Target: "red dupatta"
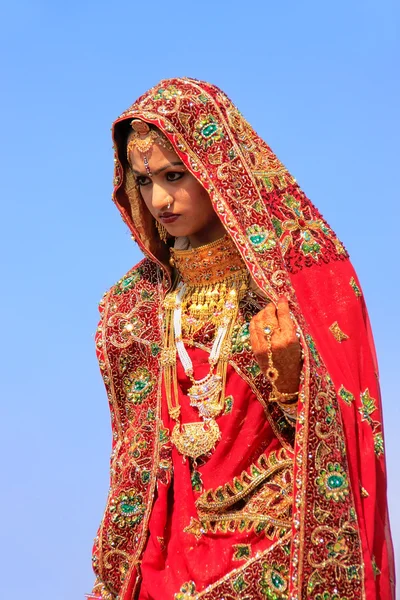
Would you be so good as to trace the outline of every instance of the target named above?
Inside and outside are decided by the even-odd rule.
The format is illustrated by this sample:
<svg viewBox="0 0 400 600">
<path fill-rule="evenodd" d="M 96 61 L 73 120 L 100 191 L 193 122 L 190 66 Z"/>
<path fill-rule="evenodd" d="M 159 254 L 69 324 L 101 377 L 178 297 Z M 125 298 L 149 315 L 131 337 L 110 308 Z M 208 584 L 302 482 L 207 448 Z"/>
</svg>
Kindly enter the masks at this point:
<svg viewBox="0 0 400 600">
<path fill-rule="evenodd" d="M 146 335 L 146 369 L 137 357 L 136 372 L 152 386 L 146 397 L 146 413 L 126 409 L 123 367 L 119 350 L 129 345 L 121 323 L 156 323 L 162 299 L 169 285 L 168 249 L 156 233 L 154 221 L 141 201 L 126 162 L 125 142 L 131 118 L 139 118 L 160 128 L 171 142 L 182 161 L 208 192 L 217 214 L 235 242 L 255 282 L 274 303 L 282 293 L 289 298 L 292 313 L 302 333 L 301 340 L 305 356 L 295 439 L 293 523 L 289 599 L 340 600 L 350 599 L 387 600 L 394 597 L 393 559 L 387 511 L 383 432 L 377 368 L 373 342 L 361 289 L 344 247 L 269 147 L 261 140 L 222 91 L 207 83 L 185 78 L 163 81 L 146 93 L 115 121 L 113 132 L 116 145 L 114 200 L 147 259 L 113 288 L 102 303 L 103 320 L 98 332 L 98 351 L 112 410 L 115 447 L 112 468 L 112 485 L 105 515 L 95 546 L 94 568 L 106 588 L 123 600 L 132 600 L 138 585 L 138 567 L 143 550 L 155 486 L 156 468 L 153 464 L 164 452 L 159 429 L 148 424 L 157 420 L 161 378 L 158 353 L 161 343 L 161 327 L 153 327 Z M 124 488 L 118 466 L 133 460 L 130 451 L 141 431 L 143 441 L 138 451 L 141 461 L 147 461 L 147 482 L 130 472 Z M 132 519 L 129 537 L 111 533 L 116 524 L 124 529 L 117 508 L 123 502 L 131 502 L 140 518 Z"/>
</svg>

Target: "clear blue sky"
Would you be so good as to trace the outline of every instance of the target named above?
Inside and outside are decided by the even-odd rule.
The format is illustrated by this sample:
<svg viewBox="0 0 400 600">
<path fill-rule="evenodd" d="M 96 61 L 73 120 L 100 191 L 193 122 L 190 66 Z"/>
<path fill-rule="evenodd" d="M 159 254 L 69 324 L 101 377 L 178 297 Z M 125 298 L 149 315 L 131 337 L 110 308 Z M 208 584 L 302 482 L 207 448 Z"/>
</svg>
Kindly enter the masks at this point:
<svg viewBox="0 0 400 600">
<path fill-rule="evenodd" d="M 2 491 L 0 499 L 1 529 L 0 562 L 2 569 L 0 597 L 37 600 L 79 600 L 91 586 L 91 544 L 102 515 L 107 492 L 110 434 L 107 402 L 95 359 L 93 337 L 97 322 L 97 304 L 103 292 L 141 258 L 111 201 L 112 157 L 109 127 L 113 119 L 139 95 L 163 77 L 188 75 L 210 81 L 222 87 L 276 152 L 345 243 L 361 278 L 369 308 L 379 355 L 383 393 L 392 526 L 398 555 L 400 551 L 399 404 L 399 182 L 399 4 L 394 0 L 339 2 L 303 1 L 268 1 L 136 2 L 3 0 L 0 7 L 1 145 L 1 315 L 1 454 Z"/>
</svg>

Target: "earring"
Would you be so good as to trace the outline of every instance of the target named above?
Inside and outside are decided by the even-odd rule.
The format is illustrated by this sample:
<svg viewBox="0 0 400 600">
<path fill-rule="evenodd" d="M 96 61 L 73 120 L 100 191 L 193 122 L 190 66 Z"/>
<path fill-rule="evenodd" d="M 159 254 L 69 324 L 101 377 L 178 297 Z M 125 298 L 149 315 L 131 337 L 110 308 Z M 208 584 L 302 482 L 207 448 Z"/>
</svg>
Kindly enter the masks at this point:
<svg viewBox="0 0 400 600">
<path fill-rule="evenodd" d="M 160 238 L 165 244 L 167 241 L 168 237 L 168 233 L 165 227 L 160 223 L 156 220 L 155 223 Z"/>
</svg>

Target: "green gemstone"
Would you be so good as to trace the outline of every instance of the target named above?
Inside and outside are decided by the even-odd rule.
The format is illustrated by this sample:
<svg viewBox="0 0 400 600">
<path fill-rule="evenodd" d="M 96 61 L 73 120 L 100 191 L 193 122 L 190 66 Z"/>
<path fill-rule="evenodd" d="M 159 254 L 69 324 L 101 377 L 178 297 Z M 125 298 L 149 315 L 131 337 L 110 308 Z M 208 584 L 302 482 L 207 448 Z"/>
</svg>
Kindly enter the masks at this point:
<svg viewBox="0 0 400 600">
<path fill-rule="evenodd" d="M 234 589 L 238 594 L 238 592 L 242 592 L 247 586 L 247 584 L 245 581 L 243 576 L 241 575 L 239 575 L 232 583 Z"/>
<path fill-rule="evenodd" d="M 133 515 L 137 513 L 137 505 L 135 505 L 131 503 L 125 502 L 121 502 L 120 505 L 120 512 L 125 515 L 128 516 Z"/>
<path fill-rule="evenodd" d="M 257 245 L 261 244 L 266 239 L 266 235 L 264 234 L 255 234 L 250 236 L 250 240 L 252 244 Z"/>
<path fill-rule="evenodd" d="M 147 383 L 147 382 L 142 380 L 138 380 L 134 382 L 133 387 L 133 388 L 135 392 L 139 392 L 143 390 L 146 387 Z"/>
<path fill-rule="evenodd" d="M 152 356 L 157 356 L 159 353 L 160 352 L 160 348 L 158 344 L 154 343 L 152 343 L 151 346 L 151 352 Z"/>
<path fill-rule="evenodd" d="M 266 527 L 267 523 L 265 522 L 260 522 L 257 526 L 255 531 L 256 531 L 257 534 L 260 534 Z"/>
<path fill-rule="evenodd" d="M 191 479 L 192 489 L 196 491 L 201 491 L 202 487 L 202 481 L 200 473 L 198 471 L 194 471 L 192 474 Z"/>
<path fill-rule="evenodd" d="M 279 237 L 281 236 L 283 232 L 281 222 L 275 217 L 272 218 L 272 223 L 273 225 L 277 236 Z"/>
<path fill-rule="evenodd" d="M 209 123 L 203 127 L 201 133 L 203 137 L 207 139 L 208 138 L 212 136 L 217 130 L 218 128 L 217 124 L 213 123 Z"/>
<path fill-rule="evenodd" d="M 250 555 L 250 551 L 248 546 L 238 546 L 236 553 L 236 558 L 248 557 Z"/>
<path fill-rule="evenodd" d="M 327 483 L 329 488 L 332 489 L 337 489 L 343 486 L 344 481 L 343 477 L 342 477 L 338 475 L 333 475 L 329 477 L 328 476 Z"/>
<path fill-rule="evenodd" d="M 169 441 L 169 439 L 166 431 L 162 429 L 160 429 L 159 437 L 159 441 L 162 443 L 165 443 Z"/>
<path fill-rule="evenodd" d="M 257 363 L 254 363 L 248 367 L 248 369 L 252 376 L 255 377 L 262 371 Z"/>
<path fill-rule="evenodd" d="M 285 582 L 283 579 L 277 572 L 273 571 L 271 574 L 271 581 L 274 586 L 275 587 L 279 590 L 281 590 L 285 588 Z"/>
<path fill-rule="evenodd" d="M 141 477 L 143 483 L 148 483 L 150 479 L 150 471 L 143 471 Z"/>
</svg>

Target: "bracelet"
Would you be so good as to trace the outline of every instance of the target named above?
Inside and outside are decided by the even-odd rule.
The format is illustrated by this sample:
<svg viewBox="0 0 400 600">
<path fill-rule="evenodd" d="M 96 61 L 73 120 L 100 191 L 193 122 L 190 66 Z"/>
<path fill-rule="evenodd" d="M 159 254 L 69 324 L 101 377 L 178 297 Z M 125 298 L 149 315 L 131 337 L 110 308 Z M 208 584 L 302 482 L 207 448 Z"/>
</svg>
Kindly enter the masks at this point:
<svg viewBox="0 0 400 600">
<path fill-rule="evenodd" d="M 287 403 L 281 401 L 284 399 L 291 399 L 295 400 L 299 394 L 298 391 L 290 393 L 284 392 L 280 392 L 277 388 L 275 383 L 279 376 L 279 372 L 275 367 L 273 363 L 272 348 L 271 339 L 274 329 L 272 325 L 268 324 L 264 329 L 265 336 L 267 344 L 267 348 L 268 366 L 267 370 L 265 374 L 268 380 L 271 385 L 272 391 L 270 398 L 271 401 L 275 401 L 279 404 L 285 404 Z M 287 404 L 291 404 L 293 403 L 288 402 Z"/>
<path fill-rule="evenodd" d="M 272 394 L 270 396 L 270 400 L 273 401 L 277 402 L 279 404 L 290 406 L 297 403 L 299 392 L 291 393 L 292 394 L 287 393 L 283 393 L 279 392 L 276 388 L 272 390 Z"/>
</svg>

